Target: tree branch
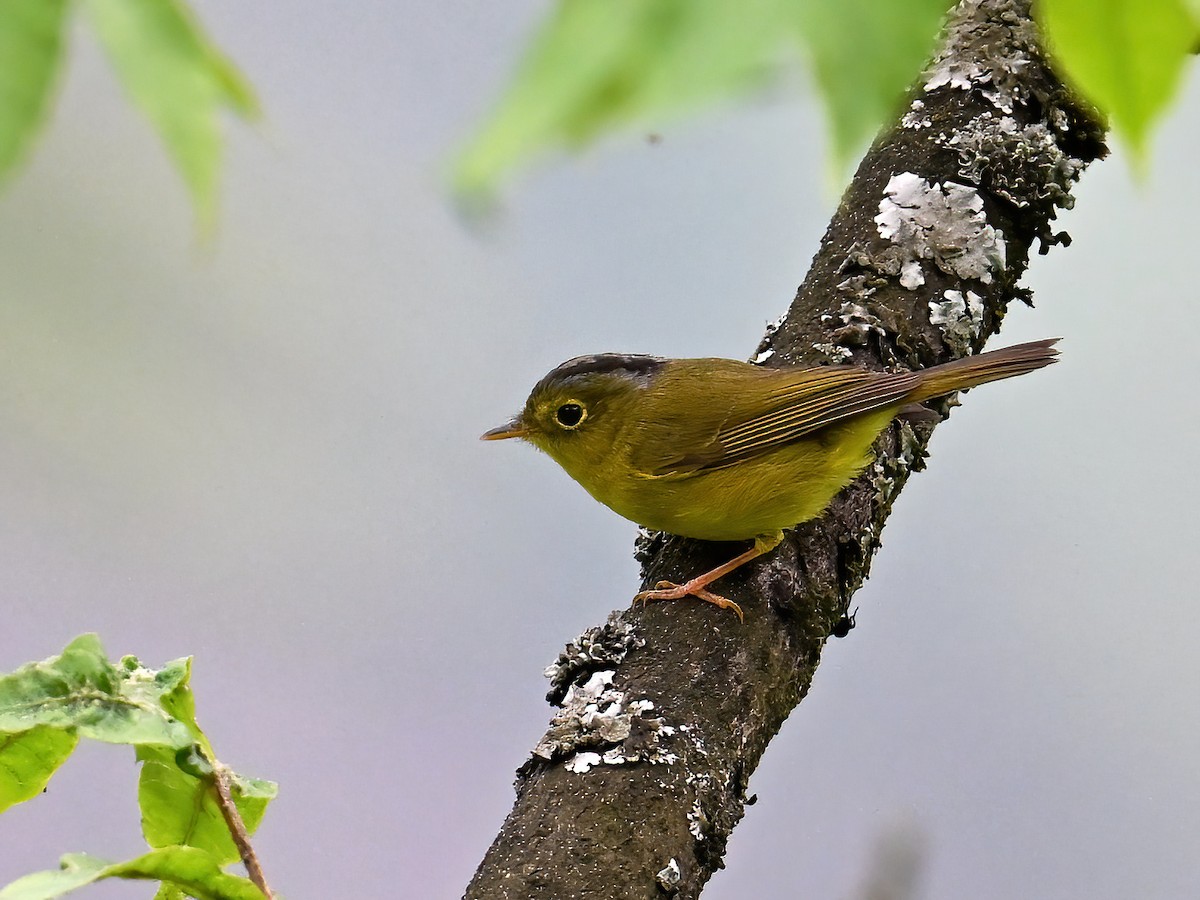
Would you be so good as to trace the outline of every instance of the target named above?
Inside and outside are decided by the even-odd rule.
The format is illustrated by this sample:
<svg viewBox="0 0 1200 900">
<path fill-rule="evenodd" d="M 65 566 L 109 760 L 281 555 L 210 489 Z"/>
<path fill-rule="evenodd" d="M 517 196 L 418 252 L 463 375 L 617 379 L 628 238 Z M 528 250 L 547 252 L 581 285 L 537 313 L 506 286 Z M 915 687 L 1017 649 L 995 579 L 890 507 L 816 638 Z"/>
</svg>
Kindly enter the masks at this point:
<svg viewBox="0 0 1200 900">
<path fill-rule="evenodd" d="M 518 775 L 516 804 L 467 890 L 468 898 L 695 898 L 722 861 L 727 839 L 744 812 L 746 785 L 767 744 L 807 691 L 829 634 L 847 630 L 850 598 L 865 578 L 891 505 L 911 472 L 920 469 L 932 424 L 897 422 L 880 436 L 875 463 L 839 496 L 824 516 L 795 530 L 775 552 L 727 577 L 722 588 L 746 609 L 744 627 L 729 612 L 686 600 L 619 612 L 569 645 L 552 670 L 551 701 L 564 706 Z M 847 190 L 791 307 L 759 346 L 756 361 L 770 366 L 848 361 L 875 368 L 928 366 L 979 350 L 1001 322 L 1009 302 L 1030 297 L 1018 284 L 1035 241 L 1043 252 L 1068 238 L 1051 230 L 1057 209 L 1071 206 L 1070 188 L 1088 163 L 1105 155 L 1102 127 L 1049 69 L 1026 0 L 966 0 L 953 11 L 942 46 L 905 114 L 868 152 Z M 645 585 L 686 578 L 732 556 L 730 546 L 645 533 L 637 546 Z"/>
<path fill-rule="evenodd" d="M 212 760 L 212 779 L 218 807 L 224 819 L 250 879 L 268 900 L 272 900 L 275 896 L 268 884 L 256 853 L 250 841 L 249 833 L 233 799 L 231 789 L 232 771 L 218 761 Z"/>
</svg>

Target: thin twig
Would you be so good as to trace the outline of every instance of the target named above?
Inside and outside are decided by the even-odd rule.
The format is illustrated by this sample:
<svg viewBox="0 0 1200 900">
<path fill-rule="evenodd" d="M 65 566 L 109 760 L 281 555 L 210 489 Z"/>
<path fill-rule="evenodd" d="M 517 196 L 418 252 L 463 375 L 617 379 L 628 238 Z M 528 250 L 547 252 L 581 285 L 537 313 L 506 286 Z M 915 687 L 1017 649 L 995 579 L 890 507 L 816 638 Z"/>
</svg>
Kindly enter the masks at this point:
<svg viewBox="0 0 1200 900">
<path fill-rule="evenodd" d="M 248 831 L 231 795 L 231 770 L 213 759 L 213 779 L 218 805 L 251 881 L 259 888 L 268 900 L 274 900 L 274 895 L 267 883 L 256 854 L 251 844 Z"/>
</svg>

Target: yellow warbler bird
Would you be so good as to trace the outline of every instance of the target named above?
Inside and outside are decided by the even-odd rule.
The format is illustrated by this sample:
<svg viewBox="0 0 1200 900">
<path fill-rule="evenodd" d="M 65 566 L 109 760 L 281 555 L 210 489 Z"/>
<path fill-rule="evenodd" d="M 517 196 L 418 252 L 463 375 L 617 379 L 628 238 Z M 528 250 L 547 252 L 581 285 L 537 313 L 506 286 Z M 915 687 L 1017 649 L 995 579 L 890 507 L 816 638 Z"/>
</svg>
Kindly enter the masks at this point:
<svg viewBox="0 0 1200 900">
<path fill-rule="evenodd" d="M 743 615 L 737 604 L 707 589 L 713 581 L 779 545 L 786 529 L 819 516 L 838 492 L 872 461 L 871 447 L 879 433 L 907 406 L 992 381 L 1028 373 L 1055 362 L 1054 338 L 988 352 L 917 371 L 879 372 L 852 366 L 805 368 L 765 368 L 729 359 L 667 359 L 641 355 L 604 354 L 574 358 L 553 369 L 535 385 L 520 415 L 481 436 L 485 441 L 520 437 L 548 454 L 596 499 L 639 526 L 712 542 L 753 539 L 754 546 L 727 563 L 679 585 L 664 582 L 635 596 L 635 603 L 693 596 Z"/>
</svg>

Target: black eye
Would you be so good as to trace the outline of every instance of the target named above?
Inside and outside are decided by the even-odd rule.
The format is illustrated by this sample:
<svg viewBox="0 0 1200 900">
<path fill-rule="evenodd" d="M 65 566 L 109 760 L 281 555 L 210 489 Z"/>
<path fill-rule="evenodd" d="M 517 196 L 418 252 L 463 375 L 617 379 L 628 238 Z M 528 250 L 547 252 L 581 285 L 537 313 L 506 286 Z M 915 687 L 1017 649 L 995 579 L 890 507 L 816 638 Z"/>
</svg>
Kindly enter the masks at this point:
<svg viewBox="0 0 1200 900">
<path fill-rule="evenodd" d="M 565 428 L 572 429 L 576 427 L 582 422 L 585 417 L 585 412 L 584 408 L 581 404 L 574 402 L 569 402 L 563 404 L 558 407 L 555 413 L 556 421 Z"/>
</svg>

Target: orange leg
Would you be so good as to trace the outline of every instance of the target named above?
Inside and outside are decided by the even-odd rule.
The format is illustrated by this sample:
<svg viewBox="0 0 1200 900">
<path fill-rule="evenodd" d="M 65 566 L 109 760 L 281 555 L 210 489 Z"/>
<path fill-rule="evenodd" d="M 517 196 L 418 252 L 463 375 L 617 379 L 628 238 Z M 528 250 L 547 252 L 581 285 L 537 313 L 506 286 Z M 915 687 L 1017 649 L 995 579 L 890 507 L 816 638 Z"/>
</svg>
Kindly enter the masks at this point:
<svg viewBox="0 0 1200 900">
<path fill-rule="evenodd" d="M 707 590 L 708 585 L 743 565 L 774 549 L 782 539 L 782 532 L 757 536 L 753 547 L 726 563 L 719 566 L 680 585 L 665 580 L 658 582 L 655 589 L 640 592 L 633 599 L 634 605 L 660 600 L 674 600 L 689 596 L 693 596 L 724 609 L 731 609 L 743 623 L 744 615 L 739 605 L 733 601 Z"/>
</svg>

